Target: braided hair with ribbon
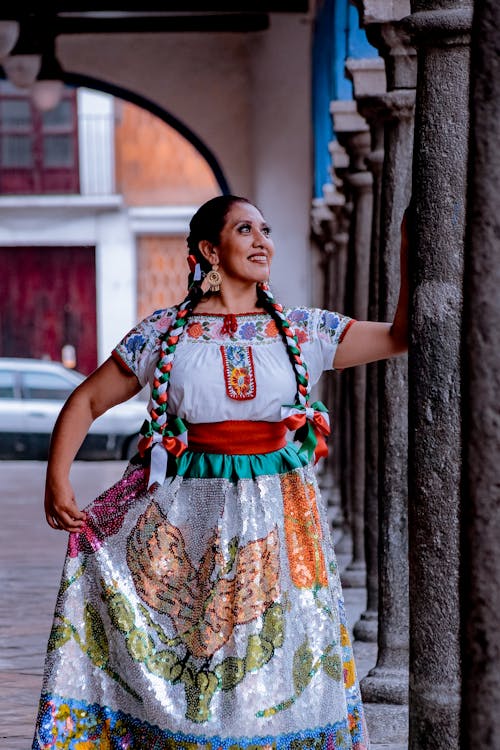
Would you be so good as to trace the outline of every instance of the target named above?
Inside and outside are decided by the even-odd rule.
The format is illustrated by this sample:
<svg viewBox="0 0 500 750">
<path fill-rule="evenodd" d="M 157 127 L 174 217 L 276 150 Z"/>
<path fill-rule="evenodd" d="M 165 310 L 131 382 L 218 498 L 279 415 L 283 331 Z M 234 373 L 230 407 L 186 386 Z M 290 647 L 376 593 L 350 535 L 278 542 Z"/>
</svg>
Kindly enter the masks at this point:
<svg viewBox="0 0 500 750">
<path fill-rule="evenodd" d="M 276 301 L 268 285 L 264 284 L 257 284 L 258 299 L 264 308 L 271 316 L 275 322 L 286 347 L 288 355 L 294 371 L 297 385 L 297 390 L 294 404 L 282 405 L 281 416 L 288 429 L 295 432 L 294 438 L 300 445 L 299 454 L 304 455 L 310 460 L 314 458 L 315 462 L 327 455 L 326 437 L 330 432 L 330 423 L 327 409 L 323 403 L 319 401 L 309 404 L 310 386 L 306 363 L 302 358 L 301 349 L 297 336 L 293 333 L 290 322 L 285 315 L 282 305 Z"/>
<path fill-rule="evenodd" d="M 202 205 L 190 221 L 190 233 L 187 239 L 189 251 L 188 262 L 190 270 L 188 282 L 189 290 L 184 300 L 174 308 L 175 316 L 170 326 L 161 339 L 160 355 L 155 369 L 151 397 L 151 418 L 143 424 L 138 449 L 141 457 L 151 448 L 149 488 L 156 482 L 163 485 L 167 472 L 168 454 L 178 457 L 187 449 L 187 428 L 181 419 L 168 413 L 168 388 L 177 345 L 195 308 L 203 297 L 210 293 L 205 278 L 211 267 L 199 249 L 199 243 L 205 239 L 217 246 L 229 209 L 236 203 L 252 203 L 245 198 L 229 195 L 216 197 Z M 296 403 L 282 407 L 282 418 L 289 430 L 295 430 L 295 439 L 302 445 L 298 452 L 316 459 L 327 454 L 324 436 L 330 432 L 327 409 L 319 401 L 309 406 L 310 388 L 306 364 L 302 359 L 300 345 L 281 306 L 274 298 L 267 284 L 257 284 L 257 300 L 275 322 L 285 345 L 297 382 Z"/>
</svg>

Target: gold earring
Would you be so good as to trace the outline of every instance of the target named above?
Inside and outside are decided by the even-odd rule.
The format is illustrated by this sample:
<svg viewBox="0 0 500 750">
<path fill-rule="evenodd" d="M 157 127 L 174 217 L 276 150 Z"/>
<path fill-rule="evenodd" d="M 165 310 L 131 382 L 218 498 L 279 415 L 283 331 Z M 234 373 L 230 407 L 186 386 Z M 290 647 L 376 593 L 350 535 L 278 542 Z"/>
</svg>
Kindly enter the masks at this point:
<svg viewBox="0 0 500 750">
<path fill-rule="evenodd" d="M 218 270 L 218 264 L 214 264 L 211 271 L 207 273 L 206 278 L 209 285 L 209 291 L 213 293 L 219 292 L 222 281 L 222 277 Z"/>
</svg>

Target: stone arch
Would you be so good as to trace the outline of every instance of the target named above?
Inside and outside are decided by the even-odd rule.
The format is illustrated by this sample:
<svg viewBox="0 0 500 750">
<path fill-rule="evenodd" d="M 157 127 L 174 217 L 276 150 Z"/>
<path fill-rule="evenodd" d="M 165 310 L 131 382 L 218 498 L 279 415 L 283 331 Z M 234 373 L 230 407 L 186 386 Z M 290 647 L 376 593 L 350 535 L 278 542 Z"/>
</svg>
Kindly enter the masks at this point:
<svg viewBox="0 0 500 750">
<path fill-rule="evenodd" d="M 100 91 L 122 99 L 142 108 L 164 121 L 168 125 L 173 128 L 193 146 L 207 163 L 212 171 L 222 193 L 226 195 L 231 192 L 227 179 L 219 162 L 208 146 L 184 123 L 167 110 L 138 93 L 123 87 L 85 74 L 65 72 L 62 78 L 65 84 L 73 86 L 81 86 Z"/>
</svg>

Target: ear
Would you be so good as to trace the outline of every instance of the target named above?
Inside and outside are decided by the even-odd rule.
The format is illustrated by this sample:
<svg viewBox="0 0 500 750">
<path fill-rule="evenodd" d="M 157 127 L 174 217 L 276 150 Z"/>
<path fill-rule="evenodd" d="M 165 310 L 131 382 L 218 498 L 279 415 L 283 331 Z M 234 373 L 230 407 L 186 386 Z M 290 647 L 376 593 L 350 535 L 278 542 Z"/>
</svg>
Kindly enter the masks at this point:
<svg viewBox="0 0 500 750">
<path fill-rule="evenodd" d="M 206 240 L 199 241 L 198 247 L 200 252 L 205 259 L 211 264 L 217 264 L 219 261 L 218 253 L 212 244 Z"/>
</svg>

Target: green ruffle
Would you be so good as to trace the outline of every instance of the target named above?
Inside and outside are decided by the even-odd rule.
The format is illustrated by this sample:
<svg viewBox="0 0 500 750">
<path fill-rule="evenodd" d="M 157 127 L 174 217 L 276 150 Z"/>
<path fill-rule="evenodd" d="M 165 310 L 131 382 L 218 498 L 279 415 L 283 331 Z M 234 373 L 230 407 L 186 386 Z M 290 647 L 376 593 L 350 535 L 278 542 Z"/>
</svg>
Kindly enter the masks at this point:
<svg viewBox="0 0 500 750">
<path fill-rule="evenodd" d="M 304 456 L 299 456 L 297 449 L 294 444 L 288 443 L 285 447 L 269 453 L 250 455 L 238 455 L 216 454 L 186 450 L 176 461 L 177 465 L 177 474 L 187 478 L 224 478 L 236 483 L 239 479 L 252 479 L 264 475 L 283 474 L 306 465 L 310 461 Z"/>
</svg>

